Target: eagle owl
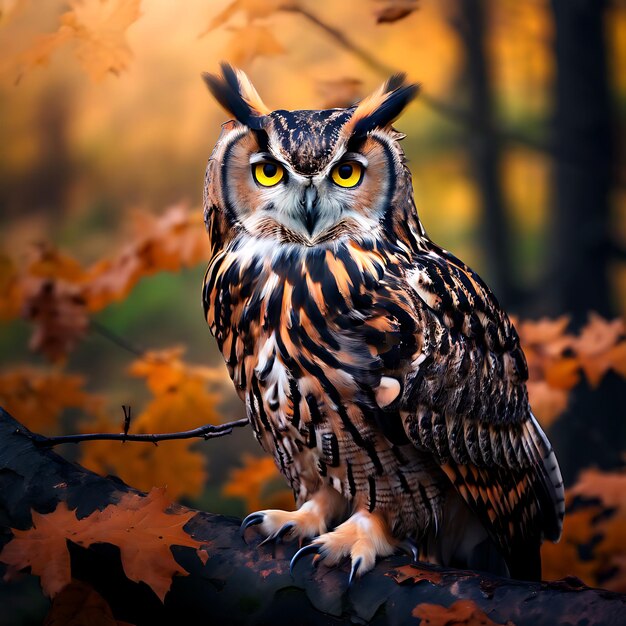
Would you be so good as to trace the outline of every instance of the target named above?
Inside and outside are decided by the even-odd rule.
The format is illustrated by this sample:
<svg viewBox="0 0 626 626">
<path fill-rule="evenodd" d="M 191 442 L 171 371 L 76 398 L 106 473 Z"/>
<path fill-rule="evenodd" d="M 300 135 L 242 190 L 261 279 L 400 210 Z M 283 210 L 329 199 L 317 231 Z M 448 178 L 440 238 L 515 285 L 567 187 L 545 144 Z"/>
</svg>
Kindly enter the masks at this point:
<svg viewBox="0 0 626 626">
<path fill-rule="evenodd" d="M 465 264 L 429 239 L 417 215 L 409 170 L 393 123 L 418 90 L 398 74 L 356 106 L 326 110 L 272 111 L 263 102 L 244 73 L 224 64 L 222 76 L 204 75 L 210 91 L 235 120 L 225 123 L 206 170 L 204 201 L 211 256 L 203 287 L 204 312 L 257 438 L 292 487 L 298 508 L 294 511 L 264 510 L 247 517 L 242 528 L 256 524 L 269 539 L 311 539 L 293 561 L 310 552 L 328 565 L 351 559 L 351 580 L 372 568 L 376 559 L 401 549 L 430 562 L 528 579 L 541 578 L 540 545 L 544 538 L 556 541 L 560 536 L 564 509 L 563 484 L 555 454 L 530 409 L 526 390 L 527 368 L 515 329 L 482 279 Z"/>
</svg>

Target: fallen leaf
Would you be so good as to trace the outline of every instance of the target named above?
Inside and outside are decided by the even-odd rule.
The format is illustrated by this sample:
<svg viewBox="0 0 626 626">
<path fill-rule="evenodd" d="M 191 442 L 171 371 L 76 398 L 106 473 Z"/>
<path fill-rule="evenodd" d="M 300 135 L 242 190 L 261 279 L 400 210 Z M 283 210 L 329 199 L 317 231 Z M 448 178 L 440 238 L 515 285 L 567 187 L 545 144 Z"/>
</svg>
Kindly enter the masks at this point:
<svg viewBox="0 0 626 626">
<path fill-rule="evenodd" d="M 110 543 L 119 547 L 124 572 L 129 579 L 136 582 L 142 581 L 149 585 L 162 601 L 171 586 L 173 575 L 188 575 L 176 562 L 171 551 L 172 545 L 185 546 L 200 549 L 201 544 L 182 530 L 185 524 L 196 515 L 195 511 L 178 509 L 172 510 L 172 504 L 165 494 L 165 489 L 153 488 L 145 498 L 132 493 L 125 494 L 117 504 L 111 504 L 101 511 L 95 511 L 89 518 L 90 524 L 86 525 L 81 537 L 86 546 L 96 543 Z"/>
<path fill-rule="evenodd" d="M 192 547 L 199 551 L 202 544 L 183 531 L 183 527 L 197 513 L 174 506 L 167 498 L 163 489 L 153 489 L 146 497 L 132 493 L 124 494 L 118 503 L 109 505 L 101 511 L 96 510 L 90 515 L 80 519 L 61 501 L 53 512 L 46 514 L 32 512 L 33 528 L 26 530 L 11 529 L 15 537 L 4 546 L 0 556 L 0 560 L 9 566 L 8 571 L 12 573 L 30 567 L 32 573 L 41 577 L 42 588 L 47 595 L 53 597 L 71 582 L 70 560 L 66 542 L 70 540 L 86 548 L 97 543 L 109 543 L 119 547 L 122 564 L 126 576 L 131 580 L 148 584 L 162 601 L 169 590 L 174 575 L 188 575 L 174 559 L 171 550 L 172 545 Z"/>
<path fill-rule="evenodd" d="M 441 583 L 443 579 L 443 576 L 441 572 L 425 567 L 421 567 L 411 564 L 409 565 L 403 566 L 393 569 L 388 575 L 394 579 L 399 584 L 416 584 L 423 581 L 426 581 L 432 584 L 437 585 Z"/>
<path fill-rule="evenodd" d="M 413 617 L 420 619 L 422 624 L 430 626 L 459 626 L 463 625 L 472 626 L 514 626 L 510 621 L 505 624 L 498 623 L 491 620 L 472 600 L 458 600 L 448 607 L 436 604 L 424 603 L 417 605 L 412 612 Z"/>
<path fill-rule="evenodd" d="M 78 534 L 78 523 L 74 511 L 69 510 L 65 502 L 60 502 L 54 512 L 47 514 L 41 514 L 32 510 L 33 527 L 28 530 L 11 529 L 14 536 L 4 547 L 0 553 L 0 561 L 9 566 L 4 580 L 11 579 L 18 571 L 28 568 L 35 575 L 40 577 L 42 587 L 48 596 L 53 597 L 71 582 L 70 558 L 66 543 L 67 539 L 74 540 Z"/>
</svg>

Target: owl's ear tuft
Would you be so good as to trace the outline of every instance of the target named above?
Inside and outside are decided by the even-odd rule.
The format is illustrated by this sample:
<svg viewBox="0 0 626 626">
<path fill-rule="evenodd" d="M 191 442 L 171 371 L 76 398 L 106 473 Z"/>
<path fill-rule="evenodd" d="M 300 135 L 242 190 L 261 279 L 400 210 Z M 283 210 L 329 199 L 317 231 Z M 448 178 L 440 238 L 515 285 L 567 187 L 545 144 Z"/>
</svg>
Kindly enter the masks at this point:
<svg viewBox="0 0 626 626">
<path fill-rule="evenodd" d="M 346 131 L 353 136 L 363 136 L 375 128 L 383 128 L 392 124 L 399 116 L 407 105 L 419 93 L 419 84 L 406 84 L 406 74 L 399 73 L 392 76 L 374 92 L 362 100 L 356 107 L 352 116 L 346 125 Z"/>
<path fill-rule="evenodd" d="M 258 93 L 245 73 L 233 67 L 227 63 L 221 63 L 222 76 L 205 73 L 202 76 L 210 91 L 223 108 L 230 113 L 240 122 L 253 129 L 260 129 L 263 124 L 263 117 L 267 115 L 272 111 L 263 103 Z"/>
</svg>

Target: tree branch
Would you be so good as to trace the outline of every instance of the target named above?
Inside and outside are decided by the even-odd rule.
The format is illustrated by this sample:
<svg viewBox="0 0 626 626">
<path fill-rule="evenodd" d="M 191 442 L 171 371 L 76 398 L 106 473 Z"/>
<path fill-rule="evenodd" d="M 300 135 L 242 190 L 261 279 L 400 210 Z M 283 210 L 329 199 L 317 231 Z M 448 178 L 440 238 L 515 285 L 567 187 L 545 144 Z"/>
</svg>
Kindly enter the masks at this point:
<svg viewBox="0 0 626 626">
<path fill-rule="evenodd" d="M 109 440 L 151 443 L 156 444 L 162 441 L 201 438 L 205 440 L 216 438 L 231 434 L 234 428 L 242 427 L 249 424 L 249 420 L 246 418 L 218 425 L 209 424 L 191 430 L 169 433 L 147 434 L 105 433 L 89 433 L 50 437 L 32 433 L 24 429 L 24 433 L 31 438 L 35 446 L 42 448 L 68 443 L 77 443 L 96 440 Z"/>
<path fill-rule="evenodd" d="M 71 576 L 92 586 L 108 601 L 116 619 L 139 626 L 161 624 L 207 624 L 297 626 L 365 624 L 416 624 L 419 610 L 443 612 L 459 600 L 471 601 L 496 624 L 512 623 L 518 626 L 551 626 L 562 623 L 585 623 L 589 626 L 620 624 L 626 608 L 626 595 L 588 588 L 574 578 L 550 583 L 530 583 L 499 578 L 468 571 L 441 568 L 425 564 L 410 565 L 409 557 L 397 556 L 380 560 L 374 569 L 349 587 L 347 567 L 315 567 L 309 562 L 300 562 L 291 576 L 288 563 L 297 548 L 293 544 L 259 545 L 261 537 L 251 528 L 243 541 L 239 531 L 240 520 L 198 511 L 184 530 L 206 546 L 207 562 L 202 562 L 193 548 L 171 546 L 172 555 L 188 575 L 175 577 L 163 604 L 147 585 L 130 581 L 122 569 L 119 549 L 109 544 L 95 544 L 87 549 L 69 541 Z M 31 511 L 51 512 L 63 501 L 82 518 L 119 501 L 124 494 L 133 490 L 117 479 L 101 477 L 36 444 L 36 437 L 0 408 L 0 547 L 11 539 L 11 528 L 27 529 L 32 526 Z"/>
</svg>

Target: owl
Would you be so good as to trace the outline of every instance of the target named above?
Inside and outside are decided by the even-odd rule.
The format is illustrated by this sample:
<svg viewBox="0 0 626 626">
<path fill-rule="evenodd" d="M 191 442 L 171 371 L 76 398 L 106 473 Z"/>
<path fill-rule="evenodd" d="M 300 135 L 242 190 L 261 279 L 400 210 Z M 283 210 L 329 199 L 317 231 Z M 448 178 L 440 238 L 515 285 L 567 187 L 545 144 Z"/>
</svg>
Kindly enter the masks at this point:
<svg viewBox="0 0 626 626">
<path fill-rule="evenodd" d="M 559 540 L 564 512 L 563 482 L 553 449 L 530 409 L 526 387 L 527 367 L 515 329 L 484 282 L 467 265 L 429 239 L 416 211 L 410 173 L 393 123 L 418 91 L 398 74 L 355 106 L 325 110 L 269 110 L 245 74 L 223 63 L 221 76 L 203 75 L 210 91 L 234 119 L 225 123 L 209 161 L 204 186 L 205 221 L 212 251 L 202 290 L 205 315 L 260 445 L 272 456 L 295 494 L 296 511 L 262 510 L 245 518 L 242 529 L 256 524 L 268 540 L 298 540 L 305 545 L 295 554 L 292 565 L 307 554 L 329 566 L 350 559 L 350 581 L 371 569 L 377 559 L 401 550 L 428 562 L 532 580 L 541 578 L 540 545 L 544 539 Z"/>
</svg>

